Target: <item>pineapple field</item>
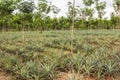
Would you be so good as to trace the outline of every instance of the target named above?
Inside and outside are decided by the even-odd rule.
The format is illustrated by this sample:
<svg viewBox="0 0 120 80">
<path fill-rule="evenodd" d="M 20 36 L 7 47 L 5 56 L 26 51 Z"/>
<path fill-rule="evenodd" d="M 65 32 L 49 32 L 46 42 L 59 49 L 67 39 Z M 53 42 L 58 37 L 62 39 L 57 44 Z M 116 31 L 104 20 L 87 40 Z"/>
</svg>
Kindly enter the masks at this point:
<svg viewBox="0 0 120 80">
<path fill-rule="evenodd" d="M 101 30 L 75 30 L 74 33 L 73 47 L 73 51 L 71 54 L 71 33 L 69 30 L 43 31 L 32 31 L 18 32 L 20 31 L 12 32 L 8 32 L 0 33 L 0 72 L 5 72 L 5 74 L 9 75 L 9 79 L 5 79 L 8 80 L 120 80 L 120 30 L 118 29 L 113 29 L 109 30 L 103 29 Z"/>
</svg>

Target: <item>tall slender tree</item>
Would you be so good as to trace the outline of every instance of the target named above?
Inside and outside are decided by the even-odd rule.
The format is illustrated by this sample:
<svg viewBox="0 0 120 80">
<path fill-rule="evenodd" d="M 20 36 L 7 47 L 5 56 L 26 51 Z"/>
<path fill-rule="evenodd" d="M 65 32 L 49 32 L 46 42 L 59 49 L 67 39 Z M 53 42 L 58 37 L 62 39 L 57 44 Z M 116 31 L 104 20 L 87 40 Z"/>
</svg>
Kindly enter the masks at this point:
<svg viewBox="0 0 120 80">
<path fill-rule="evenodd" d="M 102 18 L 105 13 L 104 9 L 106 8 L 106 2 L 105 1 L 101 2 L 98 1 L 100 0 L 95 0 L 96 7 L 95 7 L 98 13 L 98 15 L 99 19 L 103 19 Z"/>
<path fill-rule="evenodd" d="M 120 16 L 120 0 L 114 0 L 113 6 L 117 15 Z"/>
<path fill-rule="evenodd" d="M 91 21 L 93 17 L 94 12 L 94 8 L 93 10 L 92 5 L 94 4 L 94 0 L 83 0 L 83 4 L 85 5 L 85 8 L 83 8 L 83 12 L 86 18 L 86 20 L 89 20 L 89 24 L 88 28 L 91 28 Z"/>
<path fill-rule="evenodd" d="M 73 6 L 72 2 L 68 2 L 67 5 L 68 5 L 68 9 L 67 16 L 72 24 L 73 12 Z M 78 13 L 78 9 L 75 5 L 74 8 L 74 17 L 75 19 Z"/>
<path fill-rule="evenodd" d="M 120 0 L 114 0 L 113 6 L 115 10 L 116 14 L 117 15 L 119 19 L 118 18 L 118 23 L 119 25 L 117 26 L 120 26 Z"/>
<path fill-rule="evenodd" d="M 72 11 L 72 20 L 71 33 L 71 53 L 73 53 L 74 45 L 73 47 L 74 35 L 74 29 L 75 17 L 75 0 L 73 0 Z"/>
<path fill-rule="evenodd" d="M 19 11 L 23 13 L 23 18 L 22 16 L 23 19 L 21 20 L 29 20 L 30 17 L 27 16 L 34 11 L 34 6 L 35 8 L 34 2 L 31 0 L 29 1 L 24 1 L 20 2 L 20 4 L 18 6 Z M 23 32 L 23 42 L 25 40 L 24 37 L 24 31 L 25 27 L 23 26 L 24 22 L 25 21 L 20 21 L 22 22 Z"/>
<path fill-rule="evenodd" d="M 20 2 L 20 4 L 18 6 L 19 11 L 23 13 L 23 17 L 21 18 L 25 18 L 21 20 L 31 20 L 32 18 L 31 14 L 34 10 L 35 9 L 35 5 L 33 1 L 34 0 L 29 0 L 31 1 L 24 1 Z M 22 26 L 23 28 L 24 31 L 24 26 Z M 22 24 L 24 23 L 23 21 Z"/>
<path fill-rule="evenodd" d="M 93 3 L 94 5 L 94 0 L 83 0 L 83 4 L 85 5 L 85 8 L 83 8 L 83 14 L 84 12 L 85 16 L 88 16 L 89 21 L 92 17 L 94 13 L 94 9 L 92 7 Z"/>
<path fill-rule="evenodd" d="M 38 8 L 37 9 L 40 15 L 40 18 L 43 19 L 43 27 L 45 31 L 46 28 L 45 23 L 46 25 L 44 18 L 46 18 L 50 12 L 54 12 L 52 13 L 57 14 L 60 12 L 60 9 L 54 5 L 51 4 L 53 3 L 46 1 L 48 0 L 38 0 Z"/>
</svg>

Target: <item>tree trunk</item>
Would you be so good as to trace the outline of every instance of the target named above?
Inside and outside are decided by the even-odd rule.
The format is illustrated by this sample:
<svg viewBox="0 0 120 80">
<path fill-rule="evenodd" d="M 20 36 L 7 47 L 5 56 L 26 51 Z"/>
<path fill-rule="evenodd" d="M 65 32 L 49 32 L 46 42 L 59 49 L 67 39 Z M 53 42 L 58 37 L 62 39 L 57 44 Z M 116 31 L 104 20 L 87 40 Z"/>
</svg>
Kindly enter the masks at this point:
<svg viewBox="0 0 120 80">
<path fill-rule="evenodd" d="M 74 25 L 75 13 L 74 9 L 75 5 L 75 0 L 73 0 L 73 9 L 72 16 L 72 20 L 71 33 L 71 53 L 73 53 L 73 46 L 74 34 Z"/>
<path fill-rule="evenodd" d="M 4 26 L 5 28 L 4 21 L 4 17 L 2 15 L 2 31 L 4 34 L 5 29 Z"/>
</svg>

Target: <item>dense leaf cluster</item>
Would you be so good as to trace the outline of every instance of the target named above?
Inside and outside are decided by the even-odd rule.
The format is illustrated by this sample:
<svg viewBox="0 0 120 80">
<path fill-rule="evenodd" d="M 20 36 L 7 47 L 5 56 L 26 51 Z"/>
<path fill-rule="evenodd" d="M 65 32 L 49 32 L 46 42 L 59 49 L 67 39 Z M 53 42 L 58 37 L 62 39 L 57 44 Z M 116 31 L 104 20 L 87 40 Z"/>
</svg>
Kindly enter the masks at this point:
<svg viewBox="0 0 120 80">
<path fill-rule="evenodd" d="M 58 30 L 65 29 L 63 30 L 70 29 L 71 25 L 72 15 L 73 10 L 72 3 L 70 2 L 68 2 L 68 8 L 67 17 L 61 16 L 63 17 L 56 17 L 52 18 L 48 16 L 49 13 L 53 13 L 55 17 L 60 11 L 60 9 L 51 3 L 46 0 L 38 0 L 37 7 L 35 4 L 33 0 L 28 1 L 24 0 L 1 0 L 0 3 L 0 30 L 6 31 L 9 30 L 52 30 Z M 84 8 L 82 8 L 79 6 L 75 7 L 75 28 L 78 29 L 107 29 L 120 28 L 119 25 L 119 0 L 114 1 L 114 5 L 116 13 L 117 14 L 113 13 L 111 14 L 110 19 L 107 19 L 103 18 L 103 17 L 105 13 L 104 9 L 106 8 L 106 2 L 100 2 L 97 0 L 83 0 Z M 98 18 L 95 18 L 93 17 L 95 12 L 96 10 L 98 14 Z M 91 6 L 95 5 L 95 7 L 94 8 Z"/>
</svg>

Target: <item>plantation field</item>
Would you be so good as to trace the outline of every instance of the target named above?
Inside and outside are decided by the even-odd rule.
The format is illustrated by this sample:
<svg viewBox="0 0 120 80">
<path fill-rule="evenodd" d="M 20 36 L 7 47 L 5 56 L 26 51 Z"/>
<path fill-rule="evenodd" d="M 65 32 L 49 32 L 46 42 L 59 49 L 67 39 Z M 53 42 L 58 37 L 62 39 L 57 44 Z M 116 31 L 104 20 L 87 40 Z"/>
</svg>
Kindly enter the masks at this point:
<svg viewBox="0 0 120 80">
<path fill-rule="evenodd" d="M 12 75 L 11 80 L 120 80 L 120 30 L 75 30 L 74 33 L 74 40 L 73 47 L 74 45 L 73 53 L 69 52 L 71 51 L 71 35 L 70 31 L 66 30 L 68 31 L 40 31 L 12 32 L 8 32 L 0 33 L 0 69 L 5 72 L 6 72 L 11 75 Z"/>
</svg>

